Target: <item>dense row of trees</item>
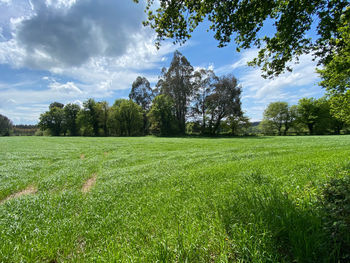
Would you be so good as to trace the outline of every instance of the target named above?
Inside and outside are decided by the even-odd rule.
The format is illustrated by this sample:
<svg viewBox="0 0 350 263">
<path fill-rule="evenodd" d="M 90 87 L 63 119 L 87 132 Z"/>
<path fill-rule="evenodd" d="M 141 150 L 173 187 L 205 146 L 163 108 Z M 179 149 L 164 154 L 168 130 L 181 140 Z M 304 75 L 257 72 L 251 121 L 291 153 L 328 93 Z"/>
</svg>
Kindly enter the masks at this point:
<svg viewBox="0 0 350 263">
<path fill-rule="evenodd" d="M 264 112 L 264 116 L 263 120 L 260 124 L 260 129 L 262 133 L 271 135 L 276 134 L 280 135 L 284 134 L 285 136 L 291 130 L 296 133 L 301 133 L 306 130 L 307 130 L 310 135 L 315 134 L 340 134 L 341 130 L 350 124 L 348 119 L 340 117 L 332 111 L 332 103 L 333 97 L 329 99 L 323 98 L 318 99 L 312 98 L 304 98 L 300 99 L 297 105 L 289 106 L 287 102 L 276 102 L 270 103 Z"/>
<path fill-rule="evenodd" d="M 220 132 L 220 126 L 224 121 L 231 128 L 231 134 L 238 134 L 240 125 L 247 125 L 247 118 L 243 114 L 240 101 L 241 89 L 236 78 L 231 75 L 217 77 L 212 70 L 202 69 L 195 71 L 187 59 L 180 52 L 176 51 L 169 68 L 163 68 L 156 87 L 152 89 L 148 80 L 143 77 L 139 77 L 133 82 L 131 91 L 128 99 L 117 99 L 111 107 L 106 101 L 96 102 L 93 98 L 85 101 L 82 108 L 76 104 L 70 104 L 64 105 L 58 102 L 50 103 L 49 110 L 40 116 L 39 127 L 50 134 L 56 136 L 62 135 L 105 136 L 128 136 L 145 135 L 150 133 L 160 135 L 184 135 L 189 123 L 199 128 L 198 133 L 216 135 Z"/>
</svg>

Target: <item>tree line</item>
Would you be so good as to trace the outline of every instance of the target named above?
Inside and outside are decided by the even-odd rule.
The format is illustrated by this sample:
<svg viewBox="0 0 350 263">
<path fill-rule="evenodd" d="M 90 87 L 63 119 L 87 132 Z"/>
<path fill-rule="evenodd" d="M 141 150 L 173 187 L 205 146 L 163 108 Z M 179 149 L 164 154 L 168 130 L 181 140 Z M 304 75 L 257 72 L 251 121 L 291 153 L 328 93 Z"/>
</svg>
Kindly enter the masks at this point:
<svg viewBox="0 0 350 263">
<path fill-rule="evenodd" d="M 290 105 L 286 102 L 276 102 L 270 103 L 263 113 L 263 121 L 259 124 L 259 128 L 262 133 L 268 135 L 287 135 L 288 133 L 302 134 L 306 132 L 311 135 L 316 134 L 340 134 L 342 130 L 344 130 L 349 127 L 350 123 L 348 116 L 341 116 L 339 115 L 334 102 L 334 97 L 327 98 L 323 97 L 319 99 L 311 98 L 304 98 L 300 99 L 297 105 Z"/>
<path fill-rule="evenodd" d="M 236 78 L 232 75 L 216 76 L 213 70 L 207 69 L 195 70 L 188 60 L 180 52 L 176 50 L 169 68 L 163 68 L 156 87 L 152 89 L 148 80 L 144 77 L 139 76 L 132 84 L 132 88 L 128 99 L 117 99 L 111 107 L 106 101 L 96 101 L 91 98 L 85 101 L 81 107 L 77 104 L 70 103 L 65 105 L 58 102 L 51 103 L 48 111 L 40 115 L 38 126 L 47 134 L 55 136 L 65 135 L 76 136 L 134 136 L 152 134 L 164 136 L 177 135 L 184 135 L 188 129 L 197 130 L 200 135 L 218 135 L 223 121 L 231 128 L 231 134 L 237 135 L 242 127 L 246 126 L 249 121 L 241 109 L 241 88 Z"/>
</svg>

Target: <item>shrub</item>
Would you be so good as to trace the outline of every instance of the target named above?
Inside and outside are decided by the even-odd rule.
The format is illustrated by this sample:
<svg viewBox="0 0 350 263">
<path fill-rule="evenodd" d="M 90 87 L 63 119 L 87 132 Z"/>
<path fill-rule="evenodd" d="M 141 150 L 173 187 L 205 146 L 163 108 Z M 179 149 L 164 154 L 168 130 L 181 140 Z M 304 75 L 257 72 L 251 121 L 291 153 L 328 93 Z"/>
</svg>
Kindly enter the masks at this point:
<svg viewBox="0 0 350 263">
<path fill-rule="evenodd" d="M 35 132 L 35 134 L 33 135 L 38 136 L 44 136 L 44 131 L 43 131 L 39 129 Z"/>
<path fill-rule="evenodd" d="M 346 174 L 343 178 L 333 178 L 323 186 L 320 199 L 324 216 L 324 224 L 325 232 L 330 236 L 333 247 L 333 253 L 338 262 L 350 262 L 350 174 Z"/>
</svg>

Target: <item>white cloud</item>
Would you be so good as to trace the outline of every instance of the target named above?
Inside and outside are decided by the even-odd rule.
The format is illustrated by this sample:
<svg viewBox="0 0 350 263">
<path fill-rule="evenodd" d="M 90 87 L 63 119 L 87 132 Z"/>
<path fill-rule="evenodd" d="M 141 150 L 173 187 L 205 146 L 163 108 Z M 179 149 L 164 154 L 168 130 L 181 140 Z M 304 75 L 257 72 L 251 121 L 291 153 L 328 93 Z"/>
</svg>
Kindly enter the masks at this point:
<svg viewBox="0 0 350 263">
<path fill-rule="evenodd" d="M 242 96 L 243 108 L 253 120 L 261 120 L 263 111 L 270 102 L 279 101 L 285 101 L 291 104 L 296 104 L 298 100 L 304 97 L 320 97 L 324 92 L 317 84 L 319 80 L 319 77 L 315 70 L 317 64 L 312 59 L 312 55 L 302 55 L 299 59 L 299 63 L 293 65 L 293 71 L 284 73 L 277 77 L 270 79 L 261 78 L 262 71 L 258 68 L 250 67 L 246 64 L 258 55 L 258 49 L 253 49 L 242 52 L 238 60 L 231 64 L 225 65 L 215 69 L 215 72 L 219 74 L 224 74 L 233 73 L 238 77 L 239 81 L 243 88 Z"/>
<path fill-rule="evenodd" d="M 165 41 L 158 51 L 154 46 L 155 34 L 148 28 L 142 27 L 141 22 L 144 18 L 143 5 L 134 3 L 130 0 L 121 1 L 99 0 L 33 0 L 29 1 L 13 0 L 6 5 L 0 2 L 0 13 L 5 14 L 0 16 L 0 64 L 6 64 L 15 69 L 29 68 L 35 72 L 44 71 L 43 75 L 29 85 L 5 84 L 0 84 L 2 103 L 8 106 L 0 107 L 7 115 L 16 122 L 28 122 L 35 123 L 42 112 L 46 110 L 50 102 L 55 101 L 66 103 L 86 100 L 87 98 L 104 99 L 113 97 L 115 91 L 129 89 L 137 76 L 141 74 L 149 79 L 151 83 L 157 82 L 158 77 L 150 73 L 145 74 L 139 73 L 160 67 L 160 63 L 166 61 L 166 56 L 179 47 Z M 16 101 L 10 107 L 6 100 Z M 23 110 L 24 107 L 31 108 L 32 112 Z"/>
<path fill-rule="evenodd" d="M 243 51 L 245 52 L 240 53 L 240 59 L 234 63 L 222 66 L 216 69 L 215 70 L 216 74 L 220 75 L 225 74 L 231 73 L 236 69 L 240 68 L 247 67 L 247 63 L 255 58 L 258 54 L 258 50 L 256 49 L 250 49 L 248 50 Z"/>
<path fill-rule="evenodd" d="M 0 4 L 3 4 L 10 5 L 11 1 L 12 0 L 0 0 Z"/>
<path fill-rule="evenodd" d="M 35 10 L 29 14 L 27 10 L 24 15 L 17 14 L 9 18 L 12 31 L 13 38 L 0 43 L 0 63 L 10 65 L 16 68 L 28 67 L 34 69 L 48 70 L 54 74 L 69 77 L 83 83 L 97 87 L 101 87 L 107 82 L 111 84 L 109 89 L 127 89 L 139 71 L 155 68 L 161 62 L 166 60 L 166 55 L 179 47 L 165 41 L 159 51 L 154 46 L 155 34 L 148 28 L 144 28 L 140 25 L 144 15 L 142 5 L 137 5 L 131 1 L 116 1 L 102 0 L 96 1 L 88 0 L 84 1 L 64 0 L 57 1 L 31 0 L 31 4 Z M 149 78 L 156 79 L 154 75 Z"/>
<path fill-rule="evenodd" d="M 264 102 L 275 100 L 288 100 L 288 96 L 295 95 L 300 87 L 308 86 L 312 89 L 319 79 L 317 73 L 315 72 L 316 64 L 312 59 L 312 55 L 304 55 L 300 57 L 299 64 L 295 65 L 292 72 L 288 72 L 272 79 L 264 79 L 261 75 L 261 69 L 253 68 L 248 69 L 247 72 L 240 77 L 241 84 L 246 90 L 244 96 L 247 98 L 253 98 L 259 101 Z M 300 96 L 304 95 L 301 91 Z M 320 91 L 318 87 L 316 91 Z"/>
<path fill-rule="evenodd" d="M 75 82 L 60 83 L 56 82 L 52 82 L 49 86 L 50 89 L 55 92 L 66 93 L 71 94 L 69 95 L 76 93 L 80 94 L 83 92 L 73 83 Z"/>
</svg>

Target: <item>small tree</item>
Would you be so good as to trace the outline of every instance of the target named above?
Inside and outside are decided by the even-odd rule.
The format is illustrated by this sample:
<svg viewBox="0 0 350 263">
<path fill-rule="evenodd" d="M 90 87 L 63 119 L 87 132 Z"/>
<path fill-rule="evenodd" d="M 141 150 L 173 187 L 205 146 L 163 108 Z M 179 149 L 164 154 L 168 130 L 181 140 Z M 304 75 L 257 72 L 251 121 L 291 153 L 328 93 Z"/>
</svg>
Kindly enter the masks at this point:
<svg viewBox="0 0 350 263">
<path fill-rule="evenodd" d="M 271 121 L 264 119 L 259 123 L 259 124 L 258 128 L 261 133 L 265 135 L 275 135 L 276 133 L 276 128 Z"/>
<path fill-rule="evenodd" d="M 228 126 L 229 126 L 231 131 L 231 135 L 237 135 L 246 134 L 247 130 L 250 128 L 251 124 L 248 117 L 243 115 L 235 115 L 228 117 L 227 122 Z"/>
<path fill-rule="evenodd" d="M 280 136 L 282 133 L 282 129 L 287 119 L 288 115 L 288 103 L 284 102 L 273 102 L 268 105 L 264 112 L 264 120 L 270 122 L 271 122 L 271 126 L 275 128 Z"/>
<path fill-rule="evenodd" d="M 268 105 L 264 112 L 264 119 L 263 117 L 265 128 L 264 127 L 265 132 L 268 127 L 269 127 L 273 130 L 269 131 L 269 135 L 270 134 L 274 132 L 275 129 L 279 135 L 282 135 L 282 131 L 283 131 L 283 135 L 287 135 L 288 130 L 292 127 L 296 118 L 297 113 L 297 107 L 294 105 L 290 107 L 289 106 L 287 102 L 273 102 Z M 267 125 L 267 122 L 270 122 L 270 125 Z"/>
</svg>

